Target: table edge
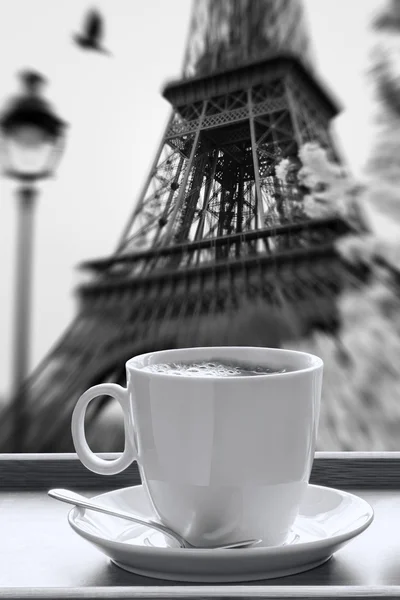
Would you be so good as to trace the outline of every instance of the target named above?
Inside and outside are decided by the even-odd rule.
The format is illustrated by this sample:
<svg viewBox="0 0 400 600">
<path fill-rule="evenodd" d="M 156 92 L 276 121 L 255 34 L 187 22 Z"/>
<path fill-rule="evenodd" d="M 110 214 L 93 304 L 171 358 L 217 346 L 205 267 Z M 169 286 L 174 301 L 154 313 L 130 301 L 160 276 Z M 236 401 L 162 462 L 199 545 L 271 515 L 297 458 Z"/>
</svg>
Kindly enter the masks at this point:
<svg viewBox="0 0 400 600">
<path fill-rule="evenodd" d="M 93 473 L 85 468 L 74 453 L 57 454 L 0 454 L 0 489 L 5 490 L 38 490 L 70 485 L 82 489 L 110 488 L 112 489 L 140 484 L 141 480 L 139 467 L 135 462 L 123 472 L 114 476 L 104 476 Z M 339 488 L 379 489 L 400 489 L 400 452 L 316 452 L 310 479 L 310 483 Z M 102 458 L 111 459 L 118 457 L 121 453 L 101 453 Z"/>
<path fill-rule="evenodd" d="M 174 598 L 193 598 L 210 600 L 220 598 L 245 598 L 249 600 L 260 598 L 271 600 L 283 598 L 290 600 L 308 598 L 315 600 L 331 598 L 338 598 L 342 600 L 358 598 L 367 598 L 371 600 L 385 598 L 400 598 L 400 586 L 261 586 L 248 586 L 244 585 L 228 586 L 201 586 L 189 585 L 187 586 L 131 586 L 97 587 L 73 588 L 6 588 L 0 589 L 0 598 L 7 600 L 14 600 L 18 598 L 22 600 L 91 600 L 105 600 L 139 598 L 147 599 Z"/>
</svg>

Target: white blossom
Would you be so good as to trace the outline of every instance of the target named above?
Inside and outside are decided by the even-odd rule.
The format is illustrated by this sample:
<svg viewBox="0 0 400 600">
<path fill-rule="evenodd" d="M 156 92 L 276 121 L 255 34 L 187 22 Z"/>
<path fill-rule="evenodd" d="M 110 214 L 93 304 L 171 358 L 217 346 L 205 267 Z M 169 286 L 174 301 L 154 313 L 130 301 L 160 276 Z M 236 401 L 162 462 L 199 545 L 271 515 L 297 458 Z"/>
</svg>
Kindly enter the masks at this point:
<svg viewBox="0 0 400 600">
<path fill-rule="evenodd" d="M 348 263 L 356 265 L 360 263 L 372 264 L 375 253 L 375 246 L 376 240 L 375 236 L 369 234 L 365 235 L 357 235 L 351 234 L 341 237 L 336 241 L 335 246 L 338 252 Z"/>
<path fill-rule="evenodd" d="M 327 152 L 319 144 L 312 142 L 302 146 L 299 151 L 299 157 L 303 165 L 299 172 L 298 177 L 301 184 L 309 189 L 310 193 L 304 200 L 304 209 L 309 218 L 319 218 L 336 215 L 340 215 L 344 218 L 348 217 L 354 202 L 354 196 L 357 190 L 355 183 L 344 170 L 341 166 L 329 160 Z"/>
<path fill-rule="evenodd" d="M 287 183 L 286 179 L 290 166 L 290 160 L 286 158 L 284 158 L 276 165 L 275 170 L 276 177 L 282 181 L 282 183 L 286 184 Z"/>
</svg>

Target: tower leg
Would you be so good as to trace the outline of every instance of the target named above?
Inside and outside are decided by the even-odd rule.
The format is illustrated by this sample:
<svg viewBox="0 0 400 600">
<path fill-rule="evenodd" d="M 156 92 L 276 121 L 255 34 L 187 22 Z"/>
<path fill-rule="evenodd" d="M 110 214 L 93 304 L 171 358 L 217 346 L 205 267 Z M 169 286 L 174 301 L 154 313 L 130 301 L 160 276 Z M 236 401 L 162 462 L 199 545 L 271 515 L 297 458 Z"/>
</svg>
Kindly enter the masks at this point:
<svg viewBox="0 0 400 600">
<path fill-rule="evenodd" d="M 214 180 L 217 162 L 218 160 L 218 151 L 216 151 L 213 158 L 210 176 L 205 193 L 204 200 L 201 217 L 199 221 L 195 237 L 196 240 L 200 240 L 202 238 L 204 229 L 205 220 L 210 199 L 211 196 L 212 186 Z"/>
<path fill-rule="evenodd" d="M 150 170 L 142 188 L 138 201 L 132 214 L 125 227 L 116 247 L 115 254 L 121 251 L 124 245 L 124 243 L 128 235 L 136 216 L 140 212 L 142 205 L 142 203 L 155 171 L 163 149 L 164 145 L 164 134 L 159 146 L 154 159 Z M 172 123 L 174 116 L 174 111 L 172 111 L 167 123 L 166 132 Z"/>
<path fill-rule="evenodd" d="M 248 96 L 249 118 L 251 141 L 255 184 L 256 192 L 256 200 L 257 210 L 259 218 L 259 222 L 258 226 L 263 228 L 265 221 L 265 216 L 262 201 L 260 177 L 259 165 L 257 153 L 257 145 L 254 121 L 253 107 L 252 100 L 252 90 L 248 89 Z"/>
<path fill-rule="evenodd" d="M 193 162 L 199 138 L 203 120 L 205 115 L 207 105 L 207 101 L 204 100 L 201 116 L 199 120 L 189 158 L 181 184 L 178 197 L 176 201 L 174 209 L 169 219 L 163 238 L 163 244 L 166 245 L 170 240 L 172 236 L 172 229 L 179 211 L 183 204 L 185 197 L 186 186 Z"/>
</svg>

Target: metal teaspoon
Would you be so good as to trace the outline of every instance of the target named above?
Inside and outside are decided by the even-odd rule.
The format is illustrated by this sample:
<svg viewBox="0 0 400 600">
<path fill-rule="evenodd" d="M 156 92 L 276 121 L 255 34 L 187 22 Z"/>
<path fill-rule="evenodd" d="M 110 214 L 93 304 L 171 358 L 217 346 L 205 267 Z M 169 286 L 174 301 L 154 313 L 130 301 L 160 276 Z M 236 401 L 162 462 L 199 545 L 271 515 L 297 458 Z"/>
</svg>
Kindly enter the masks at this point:
<svg viewBox="0 0 400 600">
<path fill-rule="evenodd" d="M 159 531 L 175 539 L 179 543 L 182 548 L 199 548 L 190 543 L 177 533 L 166 526 L 155 522 L 152 519 L 146 520 L 120 510 L 109 508 L 99 503 L 93 501 L 73 491 L 62 489 L 53 489 L 48 491 L 48 495 L 53 498 L 72 505 L 95 511 L 134 522 Z M 211 548 L 203 548 L 206 549 L 229 549 L 246 547 L 255 545 L 261 542 L 260 538 L 251 540 L 246 540 L 225 545 L 215 546 Z"/>
</svg>

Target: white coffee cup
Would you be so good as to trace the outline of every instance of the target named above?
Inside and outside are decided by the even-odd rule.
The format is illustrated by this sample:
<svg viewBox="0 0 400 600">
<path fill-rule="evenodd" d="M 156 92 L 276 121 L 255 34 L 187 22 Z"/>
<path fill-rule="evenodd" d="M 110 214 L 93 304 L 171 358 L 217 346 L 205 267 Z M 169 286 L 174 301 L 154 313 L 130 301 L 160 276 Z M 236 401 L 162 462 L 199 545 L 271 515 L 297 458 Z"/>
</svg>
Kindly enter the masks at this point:
<svg viewBox="0 0 400 600">
<path fill-rule="evenodd" d="M 134 357 L 126 363 L 127 389 L 110 383 L 93 386 L 79 398 L 72 417 L 72 435 L 78 457 L 87 468 L 97 473 L 108 475 L 119 473 L 136 459 L 142 480 L 158 519 L 195 545 L 208 546 L 261 537 L 266 545 L 279 545 L 284 543 L 296 518 L 302 498 L 308 484 L 314 456 L 321 398 L 323 363 L 321 359 L 310 354 L 287 350 L 252 347 L 210 347 L 160 351 Z M 85 439 L 84 422 L 86 409 L 91 399 L 103 395 L 113 396 L 122 406 L 125 424 L 125 449 L 120 457 L 112 461 L 102 459 L 92 453 Z M 252 376 L 226 377 L 177 376 L 146 371 L 143 367 L 156 363 L 209 361 L 218 359 L 224 361 L 232 360 L 290 370 L 285 373 Z"/>
</svg>

